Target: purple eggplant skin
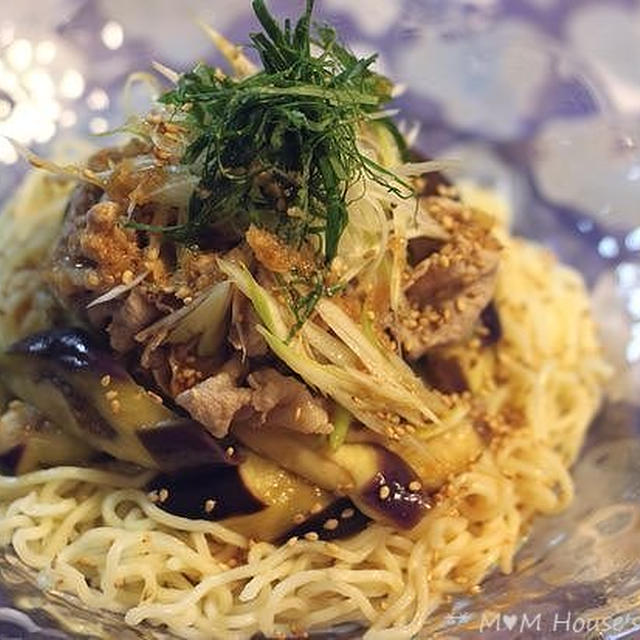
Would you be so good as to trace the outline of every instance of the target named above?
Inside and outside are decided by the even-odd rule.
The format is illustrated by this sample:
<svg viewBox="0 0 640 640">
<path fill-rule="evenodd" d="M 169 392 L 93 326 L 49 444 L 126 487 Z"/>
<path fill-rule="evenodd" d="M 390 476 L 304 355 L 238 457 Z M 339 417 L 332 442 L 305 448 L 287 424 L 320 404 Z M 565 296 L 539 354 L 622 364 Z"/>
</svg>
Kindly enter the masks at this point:
<svg viewBox="0 0 640 640">
<path fill-rule="evenodd" d="M 241 460 L 239 465 L 235 467 L 205 466 L 171 474 L 162 473 L 155 476 L 147 485 L 146 489 L 160 508 L 174 515 L 191 519 L 199 519 L 222 522 L 240 516 L 252 516 L 254 530 L 260 531 L 259 523 L 273 507 L 257 496 L 256 486 L 247 475 Z M 348 497 L 337 497 L 317 513 L 311 513 L 312 504 L 297 503 L 295 508 L 309 516 L 300 524 L 293 524 L 289 513 L 284 510 L 276 534 L 268 537 L 278 545 L 293 537 L 301 537 L 314 531 L 321 540 L 334 540 L 349 537 L 365 529 L 372 520 L 360 511 Z M 324 524 L 334 519 L 339 526 L 326 528 Z M 207 510 L 206 505 L 212 499 L 215 503 L 215 508 Z M 231 521 L 229 527 L 235 528 Z"/>
<path fill-rule="evenodd" d="M 316 533 L 320 540 L 329 541 L 351 537 L 365 529 L 372 519 L 360 511 L 348 497 L 342 497 L 335 500 L 319 513 L 313 515 L 300 524 L 288 529 L 277 541 L 280 545 L 292 538 L 301 538 L 310 533 Z M 333 520 L 338 523 L 336 527 L 328 527 L 324 526 Z"/>
<path fill-rule="evenodd" d="M 0 473 L 4 475 L 17 475 L 17 470 L 23 457 L 25 447 L 24 443 L 20 443 L 1 453 L 0 454 Z"/>
<path fill-rule="evenodd" d="M 315 523 L 316 515 L 325 511 L 337 498 L 332 494 L 285 470 L 276 463 L 243 448 L 236 455 L 237 467 L 204 467 L 171 474 L 159 474 L 148 483 L 147 488 L 150 497 L 158 507 L 176 516 L 219 522 L 225 526 L 250 539 L 277 542 L 304 520 Z M 319 536 L 330 531 L 321 526 L 325 521 L 319 524 L 316 532 Z M 358 521 L 354 511 L 354 524 Z M 345 532 L 352 531 L 343 526 Z"/>
<path fill-rule="evenodd" d="M 400 529 L 411 529 L 420 522 L 431 509 L 433 505 L 433 498 L 421 489 L 413 491 L 409 487 L 414 482 L 418 482 L 418 477 L 408 465 L 397 455 L 379 446 L 379 470 L 367 485 L 361 488 L 357 496 L 356 502 L 366 511 L 375 512 L 387 521 L 391 522 Z"/>
<path fill-rule="evenodd" d="M 375 520 L 385 522 L 401 529 L 411 529 L 428 513 L 432 505 L 432 497 L 423 490 L 419 477 L 403 458 L 383 446 L 372 443 L 344 443 L 334 451 L 327 447 L 323 452 L 335 462 L 350 473 L 353 479 L 351 486 L 337 489 L 339 493 L 347 495 L 363 513 Z"/>
<path fill-rule="evenodd" d="M 103 376 L 107 375 L 116 379 L 125 379 L 130 378 L 125 368 L 111 356 L 105 348 L 90 334 L 86 330 L 79 328 L 66 328 L 36 333 L 11 345 L 6 352 L 11 355 L 20 355 L 38 357 L 42 362 L 47 361 L 53 363 L 69 372 L 86 371 L 100 371 Z"/>
<path fill-rule="evenodd" d="M 375 520 L 383 521 L 401 529 L 411 528 L 424 517 L 431 507 L 432 498 L 422 490 L 419 477 L 401 457 L 379 444 L 368 442 L 345 442 L 334 451 L 330 446 L 319 443 L 317 437 L 291 433 L 285 430 L 240 428 L 236 424 L 234 433 L 244 445 L 310 482 L 322 487 L 327 491 L 350 498 L 364 514 Z"/>
<path fill-rule="evenodd" d="M 235 451 L 231 445 L 233 441 L 214 439 L 199 423 L 187 418 L 177 417 L 173 420 L 159 423 L 152 429 L 143 429 L 138 432 L 138 438 L 146 449 L 154 458 L 160 468 L 168 473 L 177 472 L 181 470 L 218 469 L 222 467 L 234 467 L 237 463 L 237 457 L 229 451 Z"/>
<path fill-rule="evenodd" d="M 171 472 L 182 468 L 207 464 L 229 464 L 225 443 L 215 439 L 198 422 L 182 418 L 137 384 L 117 360 L 85 331 L 80 329 L 64 329 L 36 334 L 11 346 L 5 354 L 0 354 L 0 375 L 12 393 L 38 409 L 53 422 L 57 423 L 70 435 L 117 458 L 148 468 Z"/>
<path fill-rule="evenodd" d="M 171 514 L 191 519 L 220 520 L 228 517 L 251 514 L 261 511 L 265 506 L 248 488 L 243 481 L 238 467 L 202 466 L 171 474 L 162 473 L 155 476 L 147 485 L 147 492 L 160 496 L 164 489 L 163 500 L 157 503 L 159 507 Z M 207 500 L 215 500 L 215 508 L 207 512 L 206 507 Z"/>
<path fill-rule="evenodd" d="M 503 334 L 500 316 L 495 301 L 491 301 L 483 310 L 480 315 L 480 319 L 481 323 L 486 330 L 486 333 L 483 337 L 482 341 L 483 345 L 488 346 L 498 343 L 501 339 Z"/>
</svg>

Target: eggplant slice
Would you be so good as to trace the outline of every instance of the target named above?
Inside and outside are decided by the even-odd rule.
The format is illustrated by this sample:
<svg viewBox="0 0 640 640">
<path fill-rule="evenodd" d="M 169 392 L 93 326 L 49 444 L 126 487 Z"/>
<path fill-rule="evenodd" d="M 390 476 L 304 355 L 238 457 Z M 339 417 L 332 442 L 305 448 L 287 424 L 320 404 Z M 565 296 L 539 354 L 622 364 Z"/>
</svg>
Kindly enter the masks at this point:
<svg viewBox="0 0 640 640">
<path fill-rule="evenodd" d="M 71 464 L 80 464 L 86 462 L 95 454 L 95 450 L 77 438 L 70 436 L 36 410 L 20 402 L 12 402 L 0 421 L 0 472 L 11 475 L 20 475 L 44 467 Z"/>
<path fill-rule="evenodd" d="M 369 519 L 352 507 L 341 520 L 334 523 L 332 513 L 344 513 L 349 506 L 343 500 L 291 473 L 277 464 L 250 451 L 238 452 L 239 464 L 235 467 L 205 467 L 174 474 L 159 474 L 146 486 L 153 501 L 163 510 L 178 516 L 219 522 L 251 539 L 275 542 L 285 540 L 293 535 L 314 532 L 322 539 L 333 539 L 339 536 L 350 535 L 366 525 Z"/>
<path fill-rule="evenodd" d="M 365 529 L 372 519 L 361 512 L 349 498 L 344 497 L 337 499 L 324 509 L 316 514 L 312 514 L 308 519 L 288 530 L 278 541 L 282 543 L 293 537 L 304 537 L 316 533 L 321 540 L 329 541 L 349 537 Z"/>
<path fill-rule="evenodd" d="M 0 358 L 0 376 L 13 394 L 41 411 L 44 415 L 64 429 L 68 435 L 115 457 L 148 468 L 155 468 L 169 472 L 184 468 L 215 464 L 227 464 L 231 462 L 225 452 L 224 444 L 217 441 L 197 422 L 181 417 L 162 404 L 161 400 L 138 385 L 121 365 L 83 329 L 63 329 L 35 334 L 13 345 Z"/>
<path fill-rule="evenodd" d="M 432 492 L 439 490 L 451 476 L 460 474 L 481 456 L 487 445 L 473 422 L 465 421 L 425 441 L 425 448 L 419 449 L 405 440 L 396 440 L 382 437 L 366 429 L 351 429 L 347 437 L 347 442 L 363 442 L 376 443 L 400 457 L 417 475 L 425 490 Z"/>
<path fill-rule="evenodd" d="M 272 429 L 255 429 L 248 425 L 235 425 L 234 434 L 244 444 L 259 454 L 271 459 L 289 470 L 326 490 L 351 499 L 363 513 L 374 519 L 385 521 L 402 529 L 409 529 L 416 525 L 432 506 L 431 496 L 423 491 L 420 477 L 395 453 L 375 443 L 344 443 L 335 451 L 316 437 Z"/>
</svg>

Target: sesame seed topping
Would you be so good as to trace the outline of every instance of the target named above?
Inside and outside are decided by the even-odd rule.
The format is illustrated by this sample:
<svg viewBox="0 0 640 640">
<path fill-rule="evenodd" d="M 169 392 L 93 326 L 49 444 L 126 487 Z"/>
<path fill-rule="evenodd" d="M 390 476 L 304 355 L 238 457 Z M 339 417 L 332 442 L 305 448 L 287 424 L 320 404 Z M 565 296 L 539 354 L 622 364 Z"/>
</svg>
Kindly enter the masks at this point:
<svg viewBox="0 0 640 640">
<path fill-rule="evenodd" d="M 152 503 L 156 503 L 159 499 L 158 492 L 154 490 L 154 491 L 149 492 L 147 495 L 149 499 Z"/>
<path fill-rule="evenodd" d="M 420 491 L 422 487 L 422 485 L 419 481 L 415 480 L 411 482 L 410 482 L 408 486 L 410 491 L 415 492 Z"/>
<path fill-rule="evenodd" d="M 158 492 L 159 502 L 163 503 L 167 500 L 169 496 L 169 491 L 165 488 L 163 488 Z"/>
<path fill-rule="evenodd" d="M 320 513 L 318 512 L 322 511 L 322 505 L 319 503 L 317 502 L 313 504 L 310 510 L 310 513 L 315 514 Z"/>
<path fill-rule="evenodd" d="M 293 522 L 296 524 L 300 524 L 304 522 L 306 518 L 305 518 L 304 514 L 300 513 L 296 513 L 293 517 Z"/>
<path fill-rule="evenodd" d="M 319 535 L 315 532 L 309 532 L 304 535 L 306 540 L 311 541 L 318 541 L 319 539 Z"/>
<path fill-rule="evenodd" d="M 106 393 L 106 398 L 109 400 L 113 400 L 118 397 L 118 391 L 116 390 L 111 390 L 107 392 Z"/>
<path fill-rule="evenodd" d="M 286 544 L 288 545 L 286 546 L 294 546 L 298 541 L 298 537 L 296 536 L 294 536 L 290 538 L 289 539 Z"/>
<path fill-rule="evenodd" d="M 323 524 L 323 528 L 327 530 L 336 530 L 339 524 L 338 520 L 334 518 L 330 518 L 332 519 L 329 519 Z"/>
<path fill-rule="evenodd" d="M 110 404 L 110 407 L 113 413 L 116 414 L 120 412 L 121 407 L 120 403 L 117 399 L 113 399 Z"/>
<path fill-rule="evenodd" d="M 388 498 L 389 497 L 391 492 L 390 488 L 386 485 L 382 485 L 379 490 L 379 495 L 380 499 L 384 500 Z"/>
<path fill-rule="evenodd" d="M 346 519 L 353 517 L 355 514 L 355 510 L 351 508 L 348 508 L 341 512 L 341 518 Z"/>
<path fill-rule="evenodd" d="M 206 500 L 204 505 L 204 509 L 206 513 L 211 513 L 215 507 L 216 505 L 216 501 L 212 499 L 207 499 L 209 500 Z"/>
<path fill-rule="evenodd" d="M 100 382 L 103 387 L 107 387 L 110 385 L 111 381 L 111 377 L 107 374 L 102 377 Z"/>
<path fill-rule="evenodd" d="M 234 455 L 235 451 L 235 449 L 231 446 L 229 446 L 226 450 L 225 452 L 228 457 L 232 457 Z"/>
</svg>

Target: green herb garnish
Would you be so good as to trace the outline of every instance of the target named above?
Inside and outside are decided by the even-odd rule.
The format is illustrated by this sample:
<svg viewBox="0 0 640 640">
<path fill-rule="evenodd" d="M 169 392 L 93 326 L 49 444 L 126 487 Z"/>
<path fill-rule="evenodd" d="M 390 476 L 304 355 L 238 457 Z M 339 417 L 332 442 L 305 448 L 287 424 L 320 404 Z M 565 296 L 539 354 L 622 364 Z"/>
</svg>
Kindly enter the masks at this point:
<svg viewBox="0 0 640 640">
<path fill-rule="evenodd" d="M 186 112 L 187 123 L 194 136 L 183 161 L 200 169 L 201 181 L 190 203 L 187 222 L 165 230 L 178 241 L 199 243 L 205 238 L 215 236 L 232 242 L 239 239 L 250 223 L 271 230 L 292 246 L 299 247 L 311 236 L 320 236 L 326 265 L 335 257 L 339 240 L 347 221 L 345 197 L 347 187 L 365 173 L 397 190 L 399 186 L 373 162 L 361 154 L 357 145 L 357 130 L 390 99 L 391 83 L 369 69 L 377 56 L 359 59 L 338 43 L 334 29 L 324 26 L 312 38 L 310 28 L 314 0 L 307 0 L 305 12 L 293 28 L 288 19 L 282 28 L 268 11 L 263 0 L 254 0 L 253 7 L 264 32 L 251 34 L 251 40 L 262 61 L 263 71 L 244 79 L 227 78 L 214 68 L 201 64 L 182 76 L 176 88 L 160 97 L 161 102 Z M 312 53 L 312 44 L 317 47 L 319 53 Z M 297 215 L 288 215 L 293 206 Z"/>
<path fill-rule="evenodd" d="M 358 146 L 358 132 L 363 125 L 374 120 L 390 130 L 395 140 L 403 140 L 394 124 L 380 112 L 391 97 L 391 82 L 370 69 L 377 56 L 358 58 L 338 42 L 336 31 L 326 25 L 310 30 L 314 0 L 306 0 L 306 10 L 295 26 L 287 19 L 281 27 L 261 0 L 253 0 L 252 6 L 264 31 L 249 35 L 264 69 L 251 77 L 232 78 L 203 63 L 179 78 L 176 88 L 163 95 L 159 101 L 172 108 L 188 132 L 190 142 L 182 161 L 200 176 L 199 183 L 190 200 L 185 222 L 169 227 L 153 227 L 132 222 L 131 226 L 152 231 L 160 231 L 175 241 L 222 249 L 238 244 L 251 224 L 275 234 L 291 248 L 312 250 L 318 267 L 311 278 L 292 273 L 285 277 L 283 286 L 295 319 L 295 332 L 307 320 L 319 299 L 337 291 L 327 277 L 348 219 L 346 196 L 349 187 L 366 176 L 404 197 L 412 194 L 412 187 L 362 153 Z"/>
</svg>

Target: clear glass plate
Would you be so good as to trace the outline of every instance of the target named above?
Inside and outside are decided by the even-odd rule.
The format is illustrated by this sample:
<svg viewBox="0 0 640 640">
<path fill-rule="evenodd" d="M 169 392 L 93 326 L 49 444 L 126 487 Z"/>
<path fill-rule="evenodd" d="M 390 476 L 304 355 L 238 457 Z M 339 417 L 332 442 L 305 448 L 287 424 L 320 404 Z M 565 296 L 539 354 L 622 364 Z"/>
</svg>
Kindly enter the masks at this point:
<svg viewBox="0 0 640 640">
<path fill-rule="evenodd" d="M 593 292 L 594 306 L 609 359 L 617 367 L 608 402 L 595 422 L 574 472 L 578 496 L 569 510 L 558 517 L 539 519 L 519 554 L 515 575 L 492 575 L 474 599 L 457 598 L 428 621 L 423 638 L 607 638 L 640 637 L 640 71 L 640 2 L 629 0 L 599 2 L 567 0 L 323 0 L 319 14 L 336 22 L 356 52 L 381 51 L 379 67 L 407 88 L 397 101 L 407 132 L 416 136 L 415 146 L 427 154 L 456 160 L 454 176 L 497 189 L 515 210 L 515 230 L 548 246 L 585 275 Z M 129 107 L 143 106 L 148 94 L 142 85 L 133 85 L 128 104 L 122 87 L 130 71 L 149 70 L 153 59 L 181 71 L 198 58 L 216 59 L 210 44 L 194 22 L 197 16 L 242 44 L 252 20 L 247 2 L 148 0 L 26 0 L 3 4 L 0 20 L 0 131 L 43 153 L 70 138 L 99 133 L 121 124 Z M 118 616 L 87 611 L 65 594 L 39 592 L 34 576 L 5 549 L 0 557 L 0 638 L 158 638 L 158 631 L 127 629 Z M 0 138 L 0 201 L 8 196 L 25 170 L 10 144 Z M 362 631 L 355 624 L 316 637 L 358 637 Z M 303 2 L 272 1 L 277 10 L 297 11 Z"/>
</svg>

